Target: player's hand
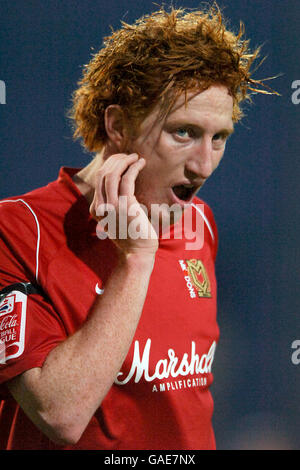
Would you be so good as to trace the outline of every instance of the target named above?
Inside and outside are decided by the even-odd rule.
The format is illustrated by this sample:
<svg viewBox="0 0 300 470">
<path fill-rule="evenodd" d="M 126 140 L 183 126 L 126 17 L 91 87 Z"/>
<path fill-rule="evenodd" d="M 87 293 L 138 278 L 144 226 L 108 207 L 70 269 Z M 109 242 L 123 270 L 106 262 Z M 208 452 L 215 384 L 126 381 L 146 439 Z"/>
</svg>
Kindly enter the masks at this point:
<svg viewBox="0 0 300 470">
<path fill-rule="evenodd" d="M 146 163 L 145 159 L 141 158 L 136 154 L 115 154 L 108 158 L 97 172 L 95 193 L 93 201 L 90 207 L 90 211 L 92 215 L 98 222 L 97 233 L 106 232 L 108 237 L 118 246 L 120 250 L 126 254 L 136 253 L 143 254 L 155 254 L 158 247 L 158 237 L 146 214 L 137 200 L 135 194 L 135 182 L 138 175 Z"/>
</svg>

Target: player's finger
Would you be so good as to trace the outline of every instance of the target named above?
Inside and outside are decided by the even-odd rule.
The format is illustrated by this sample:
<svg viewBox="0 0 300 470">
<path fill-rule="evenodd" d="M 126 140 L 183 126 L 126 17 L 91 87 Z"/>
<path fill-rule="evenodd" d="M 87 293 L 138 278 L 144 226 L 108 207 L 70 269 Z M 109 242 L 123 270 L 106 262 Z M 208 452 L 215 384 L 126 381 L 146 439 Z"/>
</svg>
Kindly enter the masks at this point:
<svg viewBox="0 0 300 470">
<path fill-rule="evenodd" d="M 137 177 L 139 173 L 142 169 L 145 166 L 146 162 L 144 158 L 140 158 L 137 162 L 133 163 L 122 176 L 122 177 L 119 184 L 119 195 L 122 196 L 134 196 L 135 192 L 135 182 Z"/>
<path fill-rule="evenodd" d="M 128 166 L 138 158 L 138 154 L 115 154 L 106 160 L 98 171 L 96 177 L 95 191 L 93 203 L 91 207 L 95 212 L 99 204 L 116 203 L 119 183 L 122 174 L 128 167 Z"/>
<path fill-rule="evenodd" d="M 118 201 L 119 193 L 119 186 L 122 176 L 138 158 L 138 154 L 131 154 L 129 155 L 113 156 L 114 160 L 110 167 L 105 169 L 104 184 L 104 189 L 106 198 L 106 202 L 113 205 L 117 205 Z"/>
</svg>

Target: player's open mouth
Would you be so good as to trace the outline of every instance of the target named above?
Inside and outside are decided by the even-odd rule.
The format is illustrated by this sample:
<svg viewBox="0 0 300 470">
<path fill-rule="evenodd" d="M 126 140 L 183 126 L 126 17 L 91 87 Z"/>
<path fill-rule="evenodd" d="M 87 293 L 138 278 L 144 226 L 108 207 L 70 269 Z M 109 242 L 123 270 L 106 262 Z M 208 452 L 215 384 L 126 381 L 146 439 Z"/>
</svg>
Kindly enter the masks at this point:
<svg viewBox="0 0 300 470">
<path fill-rule="evenodd" d="M 176 197 L 178 199 L 182 201 L 189 202 L 192 198 L 197 188 L 192 184 L 179 184 L 181 185 L 176 185 L 172 187 L 172 190 Z"/>
</svg>

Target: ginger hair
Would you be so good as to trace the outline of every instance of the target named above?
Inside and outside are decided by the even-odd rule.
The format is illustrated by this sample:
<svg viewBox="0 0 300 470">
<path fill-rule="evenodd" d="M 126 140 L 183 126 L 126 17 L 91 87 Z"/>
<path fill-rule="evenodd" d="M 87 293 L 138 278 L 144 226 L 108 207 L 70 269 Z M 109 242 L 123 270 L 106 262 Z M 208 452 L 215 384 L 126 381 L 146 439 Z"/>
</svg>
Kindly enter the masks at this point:
<svg viewBox="0 0 300 470">
<path fill-rule="evenodd" d="M 138 19 L 133 25 L 122 22 L 122 27 L 104 39 L 102 48 L 85 67 L 82 79 L 78 82 L 79 88 L 74 92 L 69 116 L 74 124 L 74 138 L 81 138 L 86 149 L 92 152 L 101 150 L 107 138 L 104 120 L 105 109 L 112 104 L 121 105 L 130 129 L 135 132 L 142 121 L 159 102 L 161 106 L 161 116 L 166 116 L 180 94 L 193 90 L 203 91 L 213 84 L 225 85 L 233 98 L 233 121 L 237 122 L 243 115 L 240 104 L 254 92 L 270 93 L 261 87 L 269 88 L 260 81 L 252 79 L 250 68 L 259 55 L 259 47 L 252 52 L 249 49 L 249 41 L 243 39 L 245 26 L 241 23 L 237 35 L 227 29 L 226 22 L 219 8 L 215 5 L 206 11 L 189 11 L 181 8 L 177 9 L 171 8 L 169 13 L 162 7 L 157 11 Z"/>
</svg>

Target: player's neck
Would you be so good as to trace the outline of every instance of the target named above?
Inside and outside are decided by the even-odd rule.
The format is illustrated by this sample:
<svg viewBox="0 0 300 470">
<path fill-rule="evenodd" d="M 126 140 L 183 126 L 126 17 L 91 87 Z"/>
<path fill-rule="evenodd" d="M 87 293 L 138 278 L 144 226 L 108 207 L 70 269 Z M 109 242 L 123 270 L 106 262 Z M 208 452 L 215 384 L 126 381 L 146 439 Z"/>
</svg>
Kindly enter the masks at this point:
<svg viewBox="0 0 300 470">
<path fill-rule="evenodd" d="M 95 184 L 95 178 L 97 170 L 100 168 L 103 162 L 103 157 L 102 152 L 94 157 L 89 164 L 73 176 L 73 181 L 82 194 L 87 200 L 90 206 L 94 196 Z"/>
</svg>

